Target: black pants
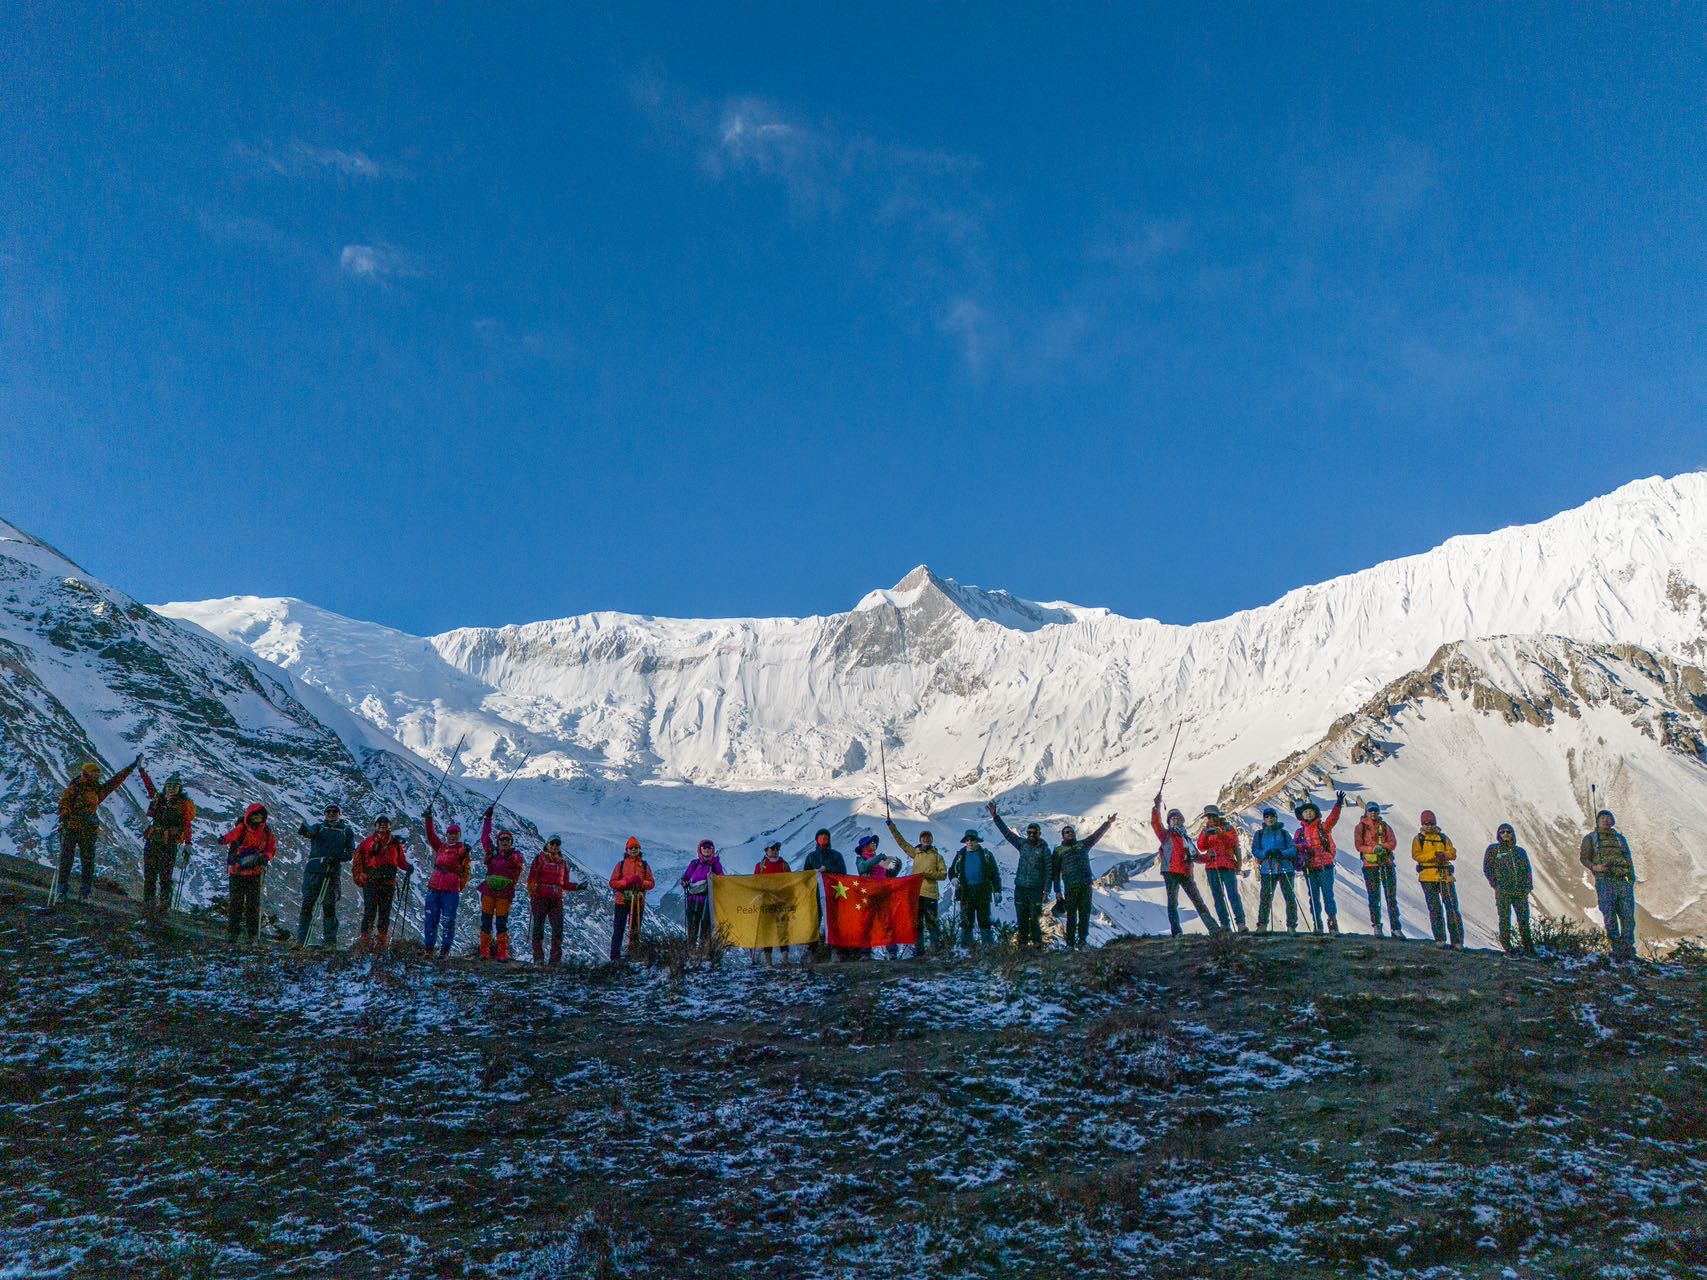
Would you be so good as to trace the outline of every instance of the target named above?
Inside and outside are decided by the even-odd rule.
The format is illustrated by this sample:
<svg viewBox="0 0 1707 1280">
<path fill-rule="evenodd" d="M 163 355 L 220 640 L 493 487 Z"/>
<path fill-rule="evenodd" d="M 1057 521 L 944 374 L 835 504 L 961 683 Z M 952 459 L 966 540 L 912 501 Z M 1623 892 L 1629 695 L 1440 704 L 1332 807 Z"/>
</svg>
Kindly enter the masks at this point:
<svg viewBox="0 0 1707 1280">
<path fill-rule="evenodd" d="M 689 948 L 694 949 L 710 946 L 712 921 L 708 893 L 703 895 L 684 895 L 684 906 Z"/>
<path fill-rule="evenodd" d="M 1509 953 L 1514 950 L 1512 925 L 1514 916 L 1522 951 L 1533 952 L 1534 948 L 1531 933 L 1529 897 L 1527 892 L 1521 895 L 1505 893 L 1496 887 L 1496 914 L 1499 924 L 1500 943 L 1503 950 Z"/>
<path fill-rule="evenodd" d="M 1167 901 L 1167 909 L 1171 932 L 1176 937 L 1181 935 L 1183 931 L 1178 907 L 1179 892 L 1184 892 L 1210 933 L 1219 932 L 1219 928 L 1211 914 L 1208 906 L 1191 873 L 1164 872 Z"/>
<path fill-rule="evenodd" d="M 560 965 L 562 956 L 563 904 L 561 898 L 550 899 L 539 898 L 531 900 L 531 928 L 533 959 L 535 964 L 544 963 L 544 939 L 549 922 L 551 938 L 549 961 L 550 965 Z"/>
<path fill-rule="evenodd" d="M 1435 942 L 1461 947 L 1464 940 L 1464 930 L 1454 881 L 1423 881 L 1422 886 L 1430 918 L 1431 928 Z"/>
<path fill-rule="evenodd" d="M 316 905 L 321 907 L 323 943 L 328 947 L 335 946 L 337 935 L 337 905 L 340 897 L 339 864 L 335 863 L 329 867 L 317 862 L 309 862 L 305 867 L 302 889 L 302 902 L 297 937 L 298 944 L 306 940 Z"/>
<path fill-rule="evenodd" d="M 979 928 L 981 942 L 986 946 L 994 944 L 990 919 L 993 888 L 988 881 L 977 884 L 964 884 L 960 887 L 959 896 L 962 941 L 969 949 L 972 944 L 972 931 L 975 918 Z"/>
<path fill-rule="evenodd" d="M 59 883 L 58 896 L 61 901 L 68 897 L 74 856 L 81 855 L 81 878 L 80 897 L 86 901 L 92 894 L 95 866 L 95 851 L 97 834 L 96 830 L 62 829 L 59 868 Z"/>
<path fill-rule="evenodd" d="M 258 938 L 262 875 L 245 876 L 231 875 L 229 879 L 228 918 L 228 940 L 236 940 L 243 932 L 251 942 Z"/>
<path fill-rule="evenodd" d="M 1364 864 L 1363 872 L 1372 926 L 1379 932 L 1381 928 L 1381 902 L 1384 894 L 1389 924 L 1393 934 L 1398 935 L 1401 931 L 1400 919 L 1396 901 L 1396 868 L 1391 862 L 1374 866 Z"/>
<path fill-rule="evenodd" d="M 143 899 L 145 910 L 154 907 L 157 896 L 162 905 L 170 906 L 172 898 L 172 880 L 179 847 L 178 843 L 159 840 L 149 840 L 145 845 L 143 857 Z"/>
<path fill-rule="evenodd" d="M 1040 917 L 1045 890 L 1041 887 L 1033 888 L 1022 888 L 1015 886 L 1014 896 L 1019 947 L 1042 946 L 1042 937 Z"/>
<path fill-rule="evenodd" d="M 921 897 L 919 901 L 919 935 L 914 951 L 915 959 L 923 956 L 928 949 L 933 952 L 941 949 L 942 939 L 939 918 L 939 899 Z"/>
<path fill-rule="evenodd" d="M 631 956 L 639 940 L 644 907 L 643 900 L 630 904 L 619 899 L 614 906 L 614 925 L 609 957 L 613 962 L 621 958 L 625 929 L 629 937 L 629 948 Z"/>
<path fill-rule="evenodd" d="M 396 884 L 395 877 L 375 878 L 370 874 L 368 882 L 363 888 L 363 911 L 360 932 L 364 939 L 376 929 L 383 935 L 389 935 L 390 920 Z"/>
<path fill-rule="evenodd" d="M 1081 885 L 1065 887 L 1063 894 L 1066 912 L 1066 936 L 1069 946 L 1083 947 L 1087 943 L 1092 903 L 1092 886 L 1088 882 Z"/>
<path fill-rule="evenodd" d="M 1298 905 L 1292 873 L 1284 873 L 1278 876 L 1264 874 L 1261 878 L 1261 889 L 1257 927 L 1259 932 L 1269 932 L 1274 892 L 1277 884 L 1282 891 L 1285 902 L 1288 930 L 1295 930 L 1298 923 Z"/>
</svg>

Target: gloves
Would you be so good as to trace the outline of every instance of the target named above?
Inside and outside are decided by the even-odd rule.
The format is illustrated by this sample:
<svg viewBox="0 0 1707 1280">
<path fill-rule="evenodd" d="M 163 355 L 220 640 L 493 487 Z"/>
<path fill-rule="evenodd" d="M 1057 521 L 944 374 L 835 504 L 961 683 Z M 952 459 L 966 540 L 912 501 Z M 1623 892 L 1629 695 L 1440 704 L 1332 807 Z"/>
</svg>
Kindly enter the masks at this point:
<svg viewBox="0 0 1707 1280">
<path fill-rule="evenodd" d="M 1346 794 L 1342 791 L 1336 792 L 1336 802 L 1338 805 L 1343 807 L 1346 799 Z"/>
<path fill-rule="evenodd" d="M 489 821 L 494 817 L 495 807 L 489 805 L 482 816 Z"/>
</svg>

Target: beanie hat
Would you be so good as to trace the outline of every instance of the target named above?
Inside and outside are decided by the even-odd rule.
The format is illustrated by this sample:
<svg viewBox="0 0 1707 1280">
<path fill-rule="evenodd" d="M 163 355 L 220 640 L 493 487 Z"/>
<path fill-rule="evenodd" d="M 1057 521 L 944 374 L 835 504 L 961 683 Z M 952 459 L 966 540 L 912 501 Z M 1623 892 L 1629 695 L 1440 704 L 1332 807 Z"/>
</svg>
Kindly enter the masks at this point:
<svg viewBox="0 0 1707 1280">
<path fill-rule="evenodd" d="M 1616 820 L 1612 811 L 1606 809 L 1602 809 L 1597 813 L 1596 818 L 1597 822 L 1602 817 L 1609 819 L 1616 825 Z"/>
<path fill-rule="evenodd" d="M 932 833 L 928 830 L 921 830 L 919 833 L 918 838 L 921 842 L 926 841 L 933 840 Z"/>
<path fill-rule="evenodd" d="M 832 834 L 828 828 L 820 828 L 815 834 L 815 839 L 818 837 L 822 837 L 828 839 L 832 838 Z"/>
<path fill-rule="evenodd" d="M 460 834 L 461 830 L 460 824 L 452 821 L 445 829 L 447 835 L 456 834 Z"/>
<path fill-rule="evenodd" d="M 1304 820 L 1305 811 L 1313 812 L 1319 820 L 1320 816 L 1320 809 L 1312 799 L 1306 798 L 1295 807 L 1294 814 L 1300 821 Z"/>
<path fill-rule="evenodd" d="M 165 785 L 170 786 L 178 786 L 181 790 L 182 786 L 181 775 L 175 771 L 167 777 Z M 335 804 L 328 807 L 336 807 Z"/>
<path fill-rule="evenodd" d="M 85 774 L 99 775 L 100 770 L 100 765 L 96 762 L 91 760 L 83 763 L 80 770 Z"/>
<path fill-rule="evenodd" d="M 1028 823 L 1025 829 L 1027 833 L 1041 833 L 1041 828 L 1039 824 L 1035 822 Z"/>
<path fill-rule="evenodd" d="M 710 838 L 700 840 L 698 847 L 698 851 L 702 853 L 707 852 L 715 852 L 715 847 L 714 843 Z"/>
<path fill-rule="evenodd" d="M 640 843 L 637 838 L 631 836 L 627 840 L 625 846 L 625 851 L 638 851 L 641 847 Z"/>
<path fill-rule="evenodd" d="M 1262 816 L 1265 821 L 1270 818 L 1278 818 L 1278 811 L 1271 807 L 1265 808 L 1262 812 Z"/>
<path fill-rule="evenodd" d="M 1436 817 L 1432 810 L 1424 810 L 1420 816 L 1420 822 L 1424 827 L 1436 825 Z"/>
<path fill-rule="evenodd" d="M 1365 811 L 1372 814 L 1379 815 L 1381 811 L 1381 806 L 1376 802 L 1372 801 L 1365 805 Z"/>
</svg>

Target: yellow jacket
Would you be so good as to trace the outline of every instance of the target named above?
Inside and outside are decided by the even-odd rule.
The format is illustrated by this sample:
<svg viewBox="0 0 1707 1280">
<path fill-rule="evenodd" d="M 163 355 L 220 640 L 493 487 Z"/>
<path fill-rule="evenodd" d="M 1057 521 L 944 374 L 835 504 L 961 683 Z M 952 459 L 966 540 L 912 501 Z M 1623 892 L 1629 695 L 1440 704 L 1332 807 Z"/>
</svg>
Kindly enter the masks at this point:
<svg viewBox="0 0 1707 1280">
<path fill-rule="evenodd" d="M 1456 851 L 1449 838 L 1437 828 L 1424 830 L 1412 839 L 1412 858 L 1418 865 L 1419 881 L 1427 883 L 1451 883 L 1455 880 L 1452 864 L 1456 857 Z"/>
<path fill-rule="evenodd" d="M 885 824 L 899 848 L 912 860 L 911 873 L 922 876 L 923 882 L 920 887 L 920 898 L 934 900 L 939 897 L 939 882 L 947 877 L 947 866 L 941 854 L 934 846 L 927 848 L 916 847 L 906 840 L 891 819 Z"/>
</svg>

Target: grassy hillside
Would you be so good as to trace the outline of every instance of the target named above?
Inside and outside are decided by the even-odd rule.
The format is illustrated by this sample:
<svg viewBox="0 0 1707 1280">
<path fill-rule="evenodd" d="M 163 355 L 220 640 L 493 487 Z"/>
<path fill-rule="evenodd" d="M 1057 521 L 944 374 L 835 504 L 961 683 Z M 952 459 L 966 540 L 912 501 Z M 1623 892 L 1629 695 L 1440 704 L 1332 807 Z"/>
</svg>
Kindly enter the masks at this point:
<svg viewBox="0 0 1707 1280">
<path fill-rule="evenodd" d="M 728 957 L 715 970 L 674 964 L 547 973 L 252 951 L 146 930 L 108 912 L 42 915 L 0 894 L 0 1276 L 844 1277 L 1229 1275 L 1606 1276 L 1707 1274 L 1706 978 L 1685 963 L 1609 968 L 1601 958 L 1534 963 L 1368 939 L 1128 940 L 1088 954 L 926 965 L 876 963 L 767 971 Z"/>
</svg>

